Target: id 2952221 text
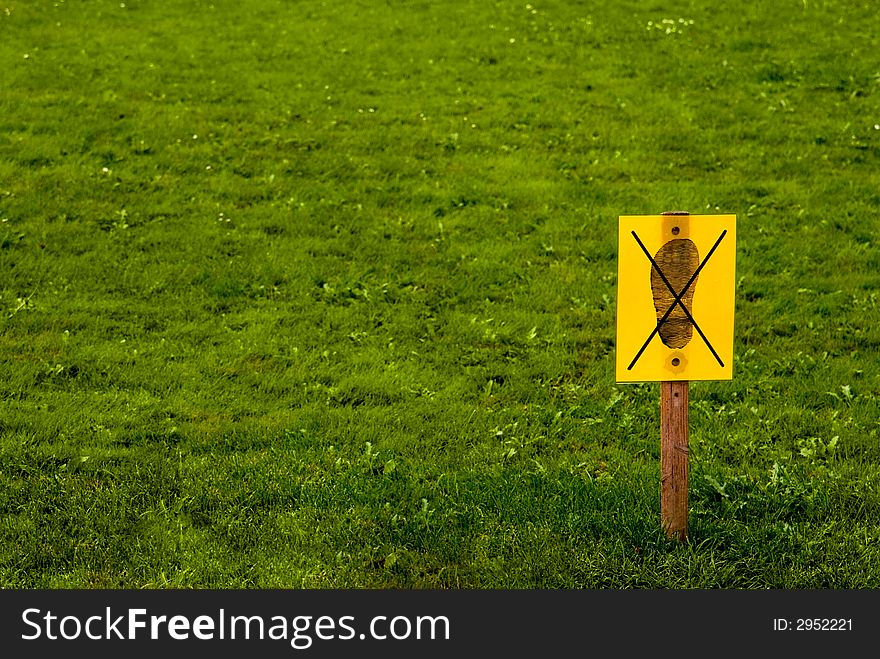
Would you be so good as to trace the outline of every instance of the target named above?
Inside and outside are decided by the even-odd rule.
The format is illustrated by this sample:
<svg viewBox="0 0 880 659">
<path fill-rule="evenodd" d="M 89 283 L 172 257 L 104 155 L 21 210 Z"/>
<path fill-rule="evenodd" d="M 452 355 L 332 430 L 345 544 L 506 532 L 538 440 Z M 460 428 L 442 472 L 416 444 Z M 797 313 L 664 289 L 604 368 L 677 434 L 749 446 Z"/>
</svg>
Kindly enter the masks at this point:
<svg viewBox="0 0 880 659">
<path fill-rule="evenodd" d="M 785 631 L 853 631 L 853 618 L 773 618 L 773 630 L 782 632 Z"/>
</svg>

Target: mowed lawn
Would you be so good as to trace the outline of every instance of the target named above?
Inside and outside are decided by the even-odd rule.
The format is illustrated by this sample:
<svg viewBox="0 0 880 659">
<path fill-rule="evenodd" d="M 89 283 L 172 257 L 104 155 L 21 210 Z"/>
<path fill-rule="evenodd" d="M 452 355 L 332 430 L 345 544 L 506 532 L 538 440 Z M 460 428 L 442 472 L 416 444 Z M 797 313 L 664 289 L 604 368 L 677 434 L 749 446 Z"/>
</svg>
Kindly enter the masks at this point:
<svg viewBox="0 0 880 659">
<path fill-rule="evenodd" d="M 874 2 L 842 0 L 599 2 L 221 0 L 0 0 L 0 587 L 17 588 L 880 588 L 880 218 L 880 15 Z M 618 217 L 671 210 L 737 215 L 734 380 L 690 384 L 690 536 L 686 543 L 667 540 L 659 524 L 659 386 L 614 384 Z"/>
</svg>

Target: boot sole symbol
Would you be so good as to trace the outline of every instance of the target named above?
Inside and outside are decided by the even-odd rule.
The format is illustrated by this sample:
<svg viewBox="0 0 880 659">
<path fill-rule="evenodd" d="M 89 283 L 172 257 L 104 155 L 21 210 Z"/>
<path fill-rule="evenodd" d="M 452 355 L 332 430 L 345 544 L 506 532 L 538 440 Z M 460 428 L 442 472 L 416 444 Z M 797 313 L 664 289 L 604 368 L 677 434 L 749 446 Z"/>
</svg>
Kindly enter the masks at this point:
<svg viewBox="0 0 880 659">
<path fill-rule="evenodd" d="M 658 333 L 663 344 L 670 348 L 679 349 L 685 347 L 690 341 L 693 335 L 693 325 L 686 310 L 692 308 L 692 302 L 698 279 L 694 279 L 686 291 L 685 287 L 699 266 L 699 256 L 697 247 L 689 238 L 671 240 L 663 245 L 654 256 L 650 279 L 653 300 L 658 322 Z M 682 304 L 676 304 L 676 296 L 684 289 L 684 294 L 680 299 Z M 665 313 L 672 308 L 671 313 Z"/>
</svg>

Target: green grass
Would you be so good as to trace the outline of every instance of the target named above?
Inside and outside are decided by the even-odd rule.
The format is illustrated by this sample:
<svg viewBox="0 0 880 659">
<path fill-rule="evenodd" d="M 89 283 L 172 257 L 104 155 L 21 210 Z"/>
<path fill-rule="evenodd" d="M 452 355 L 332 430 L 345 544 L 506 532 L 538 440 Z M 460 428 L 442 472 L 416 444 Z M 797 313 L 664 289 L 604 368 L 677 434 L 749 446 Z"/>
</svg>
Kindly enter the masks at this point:
<svg viewBox="0 0 880 659">
<path fill-rule="evenodd" d="M 880 19 L 872 3 L 810 0 L 747 3 L 416 2 L 0 0 L 0 583 L 3 587 L 618 588 L 880 588 L 880 310 L 880 219 Z M 690 539 L 685 544 L 667 541 L 659 525 L 659 391 L 657 385 L 617 386 L 614 381 L 617 216 L 677 209 L 738 215 L 735 379 L 691 384 Z"/>
</svg>

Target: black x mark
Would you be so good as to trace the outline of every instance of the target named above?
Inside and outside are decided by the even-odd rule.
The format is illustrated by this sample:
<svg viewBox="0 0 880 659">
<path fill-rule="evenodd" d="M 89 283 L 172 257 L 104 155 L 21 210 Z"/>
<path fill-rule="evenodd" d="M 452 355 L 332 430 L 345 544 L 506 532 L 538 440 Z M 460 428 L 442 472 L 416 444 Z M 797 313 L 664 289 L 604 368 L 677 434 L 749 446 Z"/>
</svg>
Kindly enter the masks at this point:
<svg viewBox="0 0 880 659">
<path fill-rule="evenodd" d="M 674 298 L 673 302 L 665 312 L 626 370 L 631 370 L 659 330 L 669 317 L 676 305 L 679 305 L 721 367 L 725 367 L 723 362 L 689 311 L 682 302 L 682 298 L 696 279 L 700 272 L 713 254 L 727 233 L 725 228 L 713 246 L 680 292 L 676 292 L 650 253 L 634 231 L 631 232 L 634 238 L 651 263 Z"/>
</svg>

